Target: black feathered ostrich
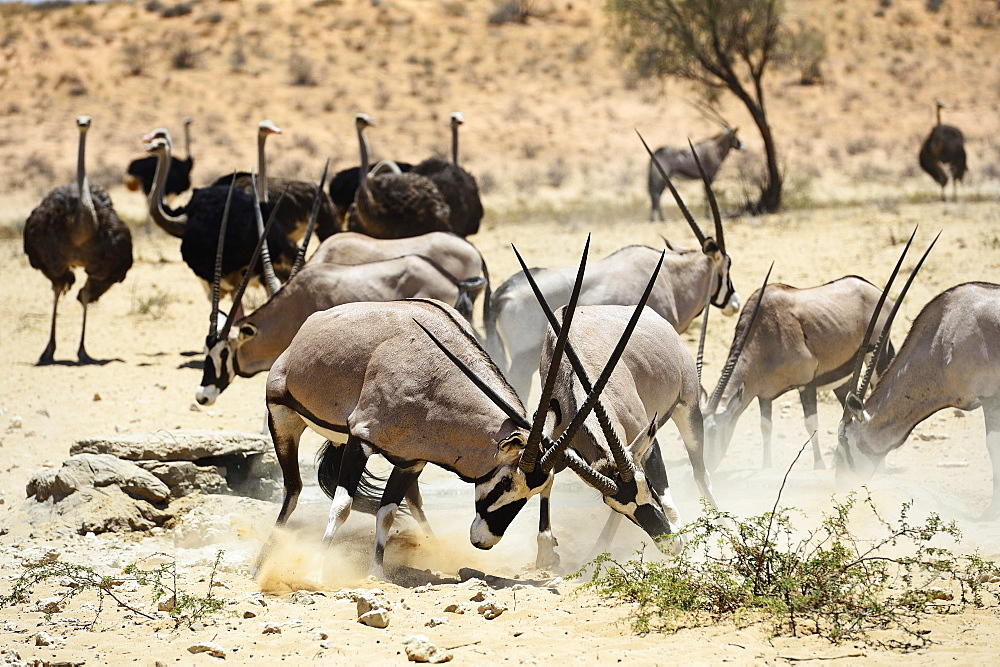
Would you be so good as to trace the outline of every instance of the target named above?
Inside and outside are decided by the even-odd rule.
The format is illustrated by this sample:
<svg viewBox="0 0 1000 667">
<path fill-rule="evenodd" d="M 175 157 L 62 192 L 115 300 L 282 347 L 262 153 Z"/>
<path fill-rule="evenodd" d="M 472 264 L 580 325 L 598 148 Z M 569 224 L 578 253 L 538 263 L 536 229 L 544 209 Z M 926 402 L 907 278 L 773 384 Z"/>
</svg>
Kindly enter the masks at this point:
<svg viewBox="0 0 1000 667">
<path fill-rule="evenodd" d="M 355 122 L 360 147 L 362 180 L 355 196 L 356 213 L 349 216 L 348 229 L 378 238 L 401 238 L 415 236 L 434 231 L 453 232 L 449 219 L 450 210 L 436 185 L 428 178 L 411 172 L 403 173 L 397 165 L 390 161 L 383 161 L 369 171 L 369 148 L 363 131 L 374 123 L 369 115 L 361 113 L 356 115 Z"/>
<path fill-rule="evenodd" d="M 227 184 L 195 189 L 186 205 L 176 210 L 168 210 L 163 201 L 163 191 L 166 174 L 163 168 L 169 162 L 170 144 L 165 138 L 157 138 L 146 147 L 158 160 L 157 174 L 149 200 L 149 210 L 153 221 L 170 234 L 181 239 L 181 252 L 183 260 L 205 284 L 207 290 L 214 279 L 216 250 L 227 197 L 230 189 Z M 296 250 L 283 231 L 275 224 L 269 233 L 266 247 L 275 266 L 273 274 L 259 262 L 249 266 L 255 245 L 260 235 L 256 221 L 254 196 L 236 188 L 231 199 L 229 220 L 225 233 L 225 252 L 222 266 L 221 289 L 224 294 L 232 294 L 240 283 L 244 273 L 249 270 L 273 293 L 279 287 L 276 275 L 287 278 L 295 259 Z M 275 205 L 284 206 L 283 200 L 262 206 L 265 216 L 269 216 Z"/>
<path fill-rule="evenodd" d="M 273 134 L 281 134 L 282 130 L 272 120 L 263 120 L 258 125 L 258 135 L 257 142 L 259 194 L 264 205 L 283 195 L 284 199 L 280 208 L 277 212 L 276 224 L 284 231 L 292 243 L 296 243 L 303 238 L 312 207 L 315 193 L 315 184 L 307 181 L 284 178 L 268 178 L 265 144 L 268 137 Z M 341 229 L 340 220 L 329 197 L 324 192 L 319 203 L 315 228 L 315 232 L 320 241 L 324 240 Z M 227 186 L 235 179 L 237 187 L 247 194 L 252 194 L 252 175 L 247 172 L 235 172 L 221 177 L 212 182 L 212 186 L 223 185 Z"/>
<path fill-rule="evenodd" d="M 79 364 L 103 363 L 90 357 L 85 349 L 85 331 L 88 304 L 96 301 L 115 283 L 123 281 L 133 262 L 131 233 L 118 217 L 105 188 L 89 184 L 85 171 L 85 140 L 92 119 L 86 115 L 76 118 L 79 139 L 76 183 L 60 186 L 49 192 L 27 218 L 23 233 L 24 247 L 31 266 L 42 271 L 52 284 L 54 298 L 49 342 L 36 365 L 54 364 L 56 316 L 59 299 L 75 282 L 74 267 L 83 267 L 88 279 L 76 296 L 83 308 L 83 314 L 78 355 Z"/>
<path fill-rule="evenodd" d="M 436 157 L 431 157 L 416 166 L 412 172 L 425 176 L 434 182 L 440 191 L 450 209 L 449 222 L 453 232 L 464 237 L 474 234 L 478 231 L 483 214 L 483 209 L 476 181 L 474 177 L 459 165 L 458 138 L 459 127 L 464 123 L 464 116 L 459 112 L 454 112 L 449 116 L 452 135 L 452 162 Z"/>
<path fill-rule="evenodd" d="M 931 176 L 941 187 L 941 200 L 946 201 L 945 188 L 949 177 L 945 170 L 946 165 L 951 176 L 953 187 L 953 201 L 957 201 L 957 182 L 962 181 L 967 169 L 963 134 L 957 127 L 941 124 L 941 110 L 945 106 L 939 99 L 936 103 L 937 123 L 924 142 L 919 153 L 919 161 L 921 168 Z"/>
<path fill-rule="evenodd" d="M 193 168 L 194 159 L 191 154 L 189 126 L 193 120 L 187 116 L 183 120 L 185 139 L 186 160 L 171 156 L 164 192 L 165 196 L 176 196 L 191 188 L 191 172 Z M 132 160 L 127 169 L 125 179 L 125 185 L 131 191 L 137 191 L 141 188 L 144 194 L 148 197 L 152 189 L 156 167 L 156 159 L 154 155 Z M 170 136 L 167 128 L 157 128 L 142 138 L 147 142 L 155 138 L 165 137 L 170 142 Z"/>
</svg>

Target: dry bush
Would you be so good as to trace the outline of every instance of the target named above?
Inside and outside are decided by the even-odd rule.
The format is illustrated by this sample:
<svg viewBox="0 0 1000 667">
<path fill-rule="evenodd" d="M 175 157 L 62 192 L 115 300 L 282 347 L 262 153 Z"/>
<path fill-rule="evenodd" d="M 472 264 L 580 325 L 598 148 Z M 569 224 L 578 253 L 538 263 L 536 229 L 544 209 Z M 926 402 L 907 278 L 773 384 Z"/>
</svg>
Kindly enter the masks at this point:
<svg viewBox="0 0 1000 667">
<path fill-rule="evenodd" d="M 229 64 L 231 72 L 243 72 L 247 62 L 246 52 L 244 46 L 244 40 L 242 36 L 237 35 L 234 40 L 233 49 L 229 58 Z"/>
<path fill-rule="evenodd" d="M 65 87 L 67 94 L 73 97 L 85 96 L 88 91 L 87 86 L 79 76 L 74 73 L 68 72 L 62 73 L 54 86 L 56 90 Z"/>
<path fill-rule="evenodd" d="M 122 58 L 126 68 L 126 72 L 131 76 L 139 76 L 144 74 L 149 63 L 148 52 L 142 45 L 132 42 L 125 42 L 121 48 Z"/>
<path fill-rule="evenodd" d="M 877 146 L 877 142 L 874 137 L 869 136 L 863 138 L 851 141 L 845 147 L 847 154 L 852 156 L 865 153 L 873 149 Z"/>
<path fill-rule="evenodd" d="M 188 15 L 193 12 L 193 6 L 189 3 L 180 3 L 170 7 L 165 7 L 160 10 L 159 13 L 162 18 L 173 18 Z"/>
<path fill-rule="evenodd" d="M 301 54 L 295 53 L 289 58 L 288 67 L 292 85 L 299 86 L 315 86 L 319 84 L 313 72 L 313 64 L 312 60 Z"/>
<path fill-rule="evenodd" d="M 525 24 L 532 13 L 532 7 L 533 3 L 529 0 L 503 0 L 496 3 L 487 20 L 489 25 L 503 25 L 509 23 L 516 23 Z"/>
<path fill-rule="evenodd" d="M 455 17 L 462 17 L 466 16 L 467 10 L 467 6 L 465 0 L 449 0 L 442 3 L 442 11 L 446 16 Z"/>
<path fill-rule="evenodd" d="M 191 39 L 186 35 L 182 35 L 173 47 L 170 54 L 170 62 L 172 67 L 179 70 L 195 68 L 197 64 L 199 55 L 197 51 L 194 47 Z"/>
</svg>

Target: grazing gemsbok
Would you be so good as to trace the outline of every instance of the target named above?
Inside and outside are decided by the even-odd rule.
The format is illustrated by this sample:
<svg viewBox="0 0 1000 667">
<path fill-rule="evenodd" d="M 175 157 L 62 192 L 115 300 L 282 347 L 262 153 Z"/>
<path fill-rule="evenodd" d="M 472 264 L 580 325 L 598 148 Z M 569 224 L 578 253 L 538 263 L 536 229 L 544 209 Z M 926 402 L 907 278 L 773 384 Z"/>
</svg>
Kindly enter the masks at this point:
<svg viewBox="0 0 1000 667">
<path fill-rule="evenodd" d="M 276 523 L 284 525 L 294 508 L 302 486 L 298 463 L 298 439 L 307 426 L 324 436 L 348 435 L 325 536 L 329 542 L 347 517 L 367 458 L 376 451 L 393 463 L 378 513 L 373 571 L 381 575 L 386 539 L 401 499 L 428 461 L 445 468 L 476 485 L 476 517 L 470 529 L 470 540 L 477 548 L 488 549 L 497 543 L 528 498 L 550 483 L 551 470 L 561 459 L 604 495 L 620 494 L 619 483 L 595 470 L 566 448 L 598 398 L 623 351 L 655 280 L 655 272 L 633 318 L 583 407 L 575 414 L 563 436 L 555 443 L 542 434 L 552 383 L 547 382 L 532 422 L 512 388 L 476 341 L 471 328 L 449 306 L 430 300 L 348 304 L 312 315 L 271 369 L 266 390 L 269 426 L 284 480 L 284 501 Z M 586 249 L 553 357 L 557 368 L 577 303 L 586 260 Z M 661 510 L 641 517 L 644 529 L 655 536 L 670 532 L 670 527 Z M 340 453 L 328 446 L 323 456 Z"/>
<path fill-rule="evenodd" d="M 350 231 L 337 234 L 325 240 L 310 258 L 309 263 L 362 264 L 409 255 L 419 255 L 429 260 L 458 280 L 482 278 L 485 282 L 483 293 L 483 318 L 486 319 L 491 297 L 489 274 L 485 260 L 477 248 L 467 240 L 457 235 L 445 232 L 434 232 L 401 239 L 381 239 Z M 455 307 L 471 321 L 472 303 Z M 467 306 L 469 315 L 464 311 Z"/>
<path fill-rule="evenodd" d="M 722 222 L 717 206 L 712 207 L 716 237 L 705 236 L 664 171 L 664 178 L 700 245 L 700 250 L 671 251 L 664 256 L 664 270 L 660 272 L 648 305 L 658 314 L 669 322 L 679 333 L 684 331 L 709 302 L 729 316 L 739 311 L 739 297 L 730 279 L 731 258 L 726 251 Z M 523 272 L 511 276 L 494 292 L 489 317 L 485 323 L 488 351 L 499 364 L 507 367 L 506 376 L 521 398 L 527 399 L 533 375 L 538 369 L 538 363 L 546 328 L 546 321 Z M 589 266 L 580 305 L 633 305 L 642 285 L 662 252 L 645 246 L 628 246 Z M 530 269 L 550 307 L 557 308 L 567 304 L 573 269 L 569 267 Z M 705 175 L 706 189 L 711 190 Z"/>
<path fill-rule="evenodd" d="M 876 343 L 874 333 L 865 338 L 865 328 L 883 292 L 861 277 L 847 276 L 819 286 L 801 289 L 782 284 L 768 285 L 756 318 L 751 318 L 750 307 L 745 307 L 738 321 L 728 358 L 735 361 L 726 365 L 705 411 L 705 437 L 710 469 L 715 469 L 727 451 L 738 419 L 755 397 L 759 403 L 763 446 L 763 467 L 771 467 L 772 402 L 787 391 L 798 388 L 807 430 L 811 437 L 815 469 L 825 468 L 817 434 L 817 388 L 843 382 L 833 391 L 843 405 L 848 389 L 847 380 L 859 350 L 871 351 Z M 878 320 L 878 331 L 884 325 L 893 304 L 889 299 L 882 307 Z M 895 351 L 889 342 L 888 354 L 879 367 L 882 371 Z M 753 294 L 747 303 L 756 301 Z"/>
<path fill-rule="evenodd" d="M 310 262 L 300 269 L 302 259 L 316 220 L 316 202 L 307 226 L 306 233 L 291 275 L 286 283 L 271 295 L 268 301 L 248 315 L 241 317 L 235 311 L 226 318 L 222 331 L 218 330 L 222 245 L 217 248 L 216 275 L 213 284 L 213 310 L 206 342 L 206 353 L 202 381 L 196 392 L 196 401 L 202 405 L 211 405 L 236 376 L 250 377 L 268 369 L 286 348 L 309 315 L 344 303 L 366 301 L 388 301 L 413 297 L 433 298 L 452 304 L 468 304 L 463 316 L 470 320 L 472 299 L 483 286 L 483 278 L 459 280 L 425 257 L 410 255 L 356 265 Z M 234 303 L 238 303 L 246 287 L 245 279 L 234 297 Z M 326 174 L 325 170 L 317 190 L 317 202 Z"/>
<path fill-rule="evenodd" d="M 865 377 L 857 391 L 850 394 L 838 431 L 839 443 L 836 462 L 838 483 L 844 483 L 854 476 L 866 481 L 889 452 L 901 446 L 915 426 L 939 410 L 951 407 L 968 412 L 982 406 L 985 419 L 986 443 L 992 465 L 993 483 L 992 500 L 983 513 L 983 518 L 994 519 L 1000 516 L 1000 285 L 983 282 L 971 282 L 957 285 L 936 296 L 918 314 L 898 352 L 867 399 L 862 399 L 869 379 Z M 857 386 L 862 362 L 859 358 L 855 371 L 853 386 Z M 897 299 L 897 308 L 903 297 L 905 289 Z"/>
<path fill-rule="evenodd" d="M 707 175 L 708 185 L 712 182 L 726 157 L 731 149 L 746 150 L 737 136 L 738 128 L 733 128 L 724 123 L 723 132 L 686 148 L 660 147 L 652 154 L 648 174 L 648 190 L 651 201 L 650 221 L 664 221 L 664 215 L 660 203 L 660 198 L 667 182 L 667 177 L 677 177 L 694 180 L 700 178 L 695 156 L 699 158 Z"/>
</svg>

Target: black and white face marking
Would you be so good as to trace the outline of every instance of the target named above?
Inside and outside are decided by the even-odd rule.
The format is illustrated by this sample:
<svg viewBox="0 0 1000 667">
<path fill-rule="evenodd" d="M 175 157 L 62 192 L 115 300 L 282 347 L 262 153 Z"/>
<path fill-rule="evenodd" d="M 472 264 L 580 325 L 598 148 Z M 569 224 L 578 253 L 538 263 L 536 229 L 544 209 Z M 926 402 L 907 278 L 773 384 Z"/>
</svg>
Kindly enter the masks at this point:
<svg viewBox="0 0 1000 667">
<path fill-rule="evenodd" d="M 481 549 L 489 549 L 499 542 L 509 525 L 526 503 L 529 497 L 541 491 L 550 476 L 536 469 L 533 473 L 525 474 L 517 465 L 517 461 L 499 468 L 485 480 L 476 484 L 475 498 L 476 516 L 470 529 L 470 539 L 473 545 Z"/>
<path fill-rule="evenodd" d="M 740 298 L 732 283 L 730 275 L 731 259 L 728 254 L 724 254 L 719 272 L 713 280 L 717 283 L 711 298 L 711 304 L 721 309 L 724 315 L 731 316 L 735 314 L 739 311 L 740 303 Z"/>
<path fill-rule="evenodd" d="M 203 372 L 202 382 L 196 391 L 196 402 L 201 405 L 212 405 L 217 398 L 228 385 L 236 373 L 234 366 L 235 353 L 234 340 L 232 336 L 227 340 L 223 340 L 215 336 L 207 336 L 206 341 L 206 353 Z"/>
<path fill-rule="evenodd" d="M 845 424 L 842 422 L 838 429 L 838 448 L 835 456 L 836 476 L 838 484 L 863 483 L 870 479 L 883 458 L 874 453 L 864 440 L 863 433 L 864 423 L 859 423 L 856 419 L 852 419 Z"/>
<path fill-rule="evenodd" d="M 605 496 L 604 500 L 607 505 L 630 520 L 653 538 L 674 533 L 677 527 L 671 525 L 665 513 L 659 497 L 652 491 L 641 470 L 637 469 L 634 479 L 630 482 L 624 482 L 620 477 L 616 476 L 615 480 L 618 485 L 618 493 L 613 496 Z"/>
</svg>

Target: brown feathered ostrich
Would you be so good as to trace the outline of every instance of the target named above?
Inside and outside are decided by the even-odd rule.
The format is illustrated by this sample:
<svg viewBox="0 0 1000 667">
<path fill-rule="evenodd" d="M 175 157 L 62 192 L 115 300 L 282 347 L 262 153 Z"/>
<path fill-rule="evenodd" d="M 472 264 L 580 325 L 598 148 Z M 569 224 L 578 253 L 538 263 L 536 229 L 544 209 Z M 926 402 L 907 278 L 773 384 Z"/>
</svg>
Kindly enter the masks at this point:
<svg viewBox="0 0 1000 667">
<path fill-rule="evenodd" d="M 262 204 L 272 203 L 283 195 L 282 205 L 277 212 L 276 224 L 282 229 L 291 242 L 296 243 L 303 238 L 312 207 L 315 194 L 315 184 L 307 181 L 284 178 L 268 178 L 265 144 L 268 137 L 273 134 L 281 134 L 282 130 L 272 120 L 263 120 L 258 125 L 257 153 L 258 157 L 257 178 Z M 320 242 L 340 230 L 340 220 L 329 196 L 324 192 L 319 204 L 315 227 L 316 234 Z M 248 194 L 252 194 L 252 178 L 249 172 L 235 172 L 218 178 L 211 186 L 223 185 L 227 186 L 235 178 L 237 187 Z"/>
<path fill-rule="evenodd" d="M 349 230 L 380 238 L 399 238 L 415 236 L 434 231 L 453 232 L 449 220 L 450 211 L 438 188 L 430 179 L 411 172 L 403 173 L 393 162 L 383 162 L 369 172 L 369 149 L 364 133 L 365 128 L 375 123 L 368 114 L 357 114 L 355 120 L 361 155 L 361 182 L 355 196 L 356 214 L 349 216 Z"/>
<path fill-rule="evenodd" d="M 475 234 L 478 230 L 483 214 L 483 209 L 476 181 L 474 177 L 459 165 L 458 138 L 459 127 L 464 123 L 464 116 L 459 112 L 453 112 L 450 116 L 452 139 L 452 162 L 436 157 L 432 157 L 422 162 L 414 168 L 413 172 L 427 177 L 435 183 L 450 208 L 449 223 L 454 232 L 463 237 Z"/>
<path fill-rule="evenodd" d="M 76 183 L 60 186 L 49 192 L 27 218 L 24 229 L 24 248 L 31 266 L 42 271 L 52 284 L 54 298 L 49 342 L 36 365 L 54 364 L 56 316 L 59 299 L 75 282 L 74 267 L 83 267 L 88 279 L 76 297 L 84 309 L 78 353 L 79 364 L 102 363 L 88 356 L 84 344 L 88 303 L 95 302 L 114 283 L 123 281 L 133 261 L 131 232 L 118 218 L 107 191 L 102 187 L 89 184 L 85 172 L 85 140 L 92 119 L 86 115 L 76 118 L 79 139 Z"/>
<path fill-rule="evenodd" d="M 919 164 L 941 187 L 941 200 L 946 201 L 945 188 L 949 177 L 945 170 L 946 164 L 950 172 L 953 186 L 953 201 L 957 201 L 957 182 L 962 181 L 967 169 L 964 136 L 957 127 L 941 124 L 941 110 L 945 106 L 939 99 L 936 103 L 937 123 L 924 142 L 919 153 Z"/>
</svg>

